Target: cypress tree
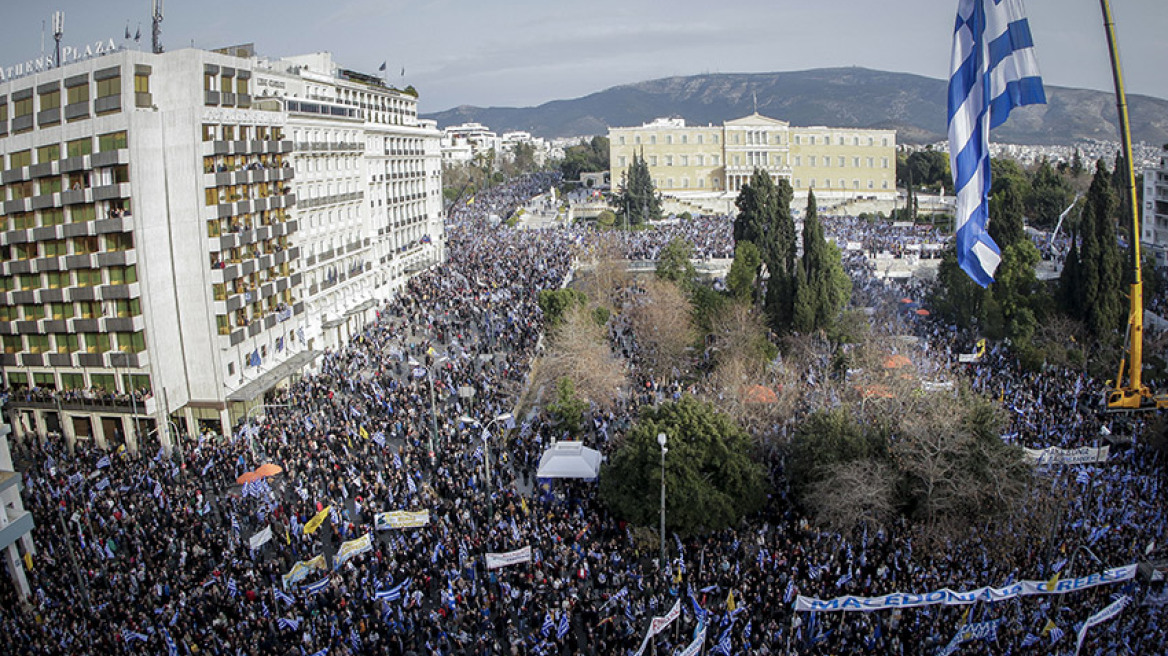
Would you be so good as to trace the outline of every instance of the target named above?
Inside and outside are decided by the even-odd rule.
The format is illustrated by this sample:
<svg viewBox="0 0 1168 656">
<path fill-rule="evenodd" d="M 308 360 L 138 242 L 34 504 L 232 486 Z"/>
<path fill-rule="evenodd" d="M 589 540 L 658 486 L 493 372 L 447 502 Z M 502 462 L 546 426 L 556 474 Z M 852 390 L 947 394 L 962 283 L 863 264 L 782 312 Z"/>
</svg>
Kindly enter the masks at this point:
<svg viewBox="0 0 1168 656">
<path fill-rule="evenodd" d="M 1098 337 L 1105 337 L 1118 329 L 1123 315 L 1122 262 L 1119 253 L 1113 217 L 1117 206 L 1110 175 L 1101 159 L 1097 162 L 1095 174 L 1087 194 L 1080 231 L 1079 265 L 1081 286 L 1080 304 L 1083 318 L 1091 332 Z"/>
<path fill-rule="evenodd" d="M 1003 253 L 1009 247 L 1025 239 L 1024 223 L 1023 219 L 1024 205 L 1023 197 L 1019 188 L 1019 184 L 1014 178 L 1007 178 L 1001 189 L 990 198 L 988 233 Z"/>
</svg>

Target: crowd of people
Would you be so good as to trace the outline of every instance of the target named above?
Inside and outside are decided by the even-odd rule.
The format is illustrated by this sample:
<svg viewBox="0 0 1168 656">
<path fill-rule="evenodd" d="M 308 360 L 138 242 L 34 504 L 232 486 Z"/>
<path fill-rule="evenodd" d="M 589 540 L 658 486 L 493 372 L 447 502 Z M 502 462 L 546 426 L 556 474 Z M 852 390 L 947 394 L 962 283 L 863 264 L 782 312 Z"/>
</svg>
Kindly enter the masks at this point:
<svg viewBox="0 0 1168 656">
<path fill-rule="evenodd" d="M 780 458 L 765 461 L 773 485 L 767 509 L 734 529 L 684 540 L 672 535 L 664 563 L 601 505 L 594 481 L 543 484 L 534 477 L 539 455 L 557 434 L 541 412 L 517 413 L 542 332 L 538 293 L 568 282 L 573 252 L 588 235 L 574 229 L 518 230 L 491 223 L 557 182 L 550 174 L 537 174 L 483 192 L 451 209 L 447 230 L 449 262 L 415 277 L 344 349 L 325 354 L 316 371 L 274 394 L 264 419 L 234 426 L 229 437 L 202 436 L 171 453 L 156 445 L 135 453 L 108 453 L 79 445 L 71 454 L 59 438 L 18 443 L 27 505 L 36 516 L 38 552 L 26 574 L 34 594 L 22 602 L 10 586 L 0 587 L 0 623 L 12 654 L 586 654 L 638 653 L 651 619 L 679 606 L 681 617 L 652 639 L 658 653 L 677 653 L 705 625 L 707 652 L 763 654 L 936 653 L 961 625 L 998 620 L 995 639 L 964 643 L 969 654 L 1051 654 L 1072 652 L 1077 624 L 1121 594 L 1133 600 L 1118 617 L 1089 631 L 1082 654 L 1160 653 L 1168 642 L 1160 599 L 1144 579 L 1062 595 L 959 607 L 935 606 L 894 611 L 796 613 L 798 595 L 820 598 L 1000 586 L 1012 581 L 1080 576 L 1164 555 L 1162 461 L 1142 440 L 1140 419 L 1100 418 L 1087 399 L 1100 385 L 1068 370 L 1029 375 L 1000 348 L 973 367 L 956 362 L 968 339 L 927 320 L 893 315 L 929 346 L 911 354 L 1004 399 L 1013 416 L 1008 439 L 1033 447 L 1093 445 L 1104 428 L 1135 440 L 1104 463 L 1088 467 L 1044 467 L 1053 495 L 1067 499 L 1064 519 L 1043 535 L 1016 535 L 1016 527 L 985 525 L 940 550 L 923 548 L 910 521 L 844 535 L 818 529 L 788 498 Z M 652 257 L 674 237 L 690 239 L 701 257 L 732 257 L 729 217 L 705 217 L 687 224 L 629 233 L 625 246 L 630 258 Z M 861 252 L 847 255 L 858 304 L 894 304 L 908 293 L 920 299 L 923 282 L 876 279 Z M 587 441 L 607 452 L 653 394 L 643 394 L 593 418 Z M 842 242 L 862 229 L 865 243 L 883 244 L 903 238 L 853 220 L 829 218 L 824 226 Z M 424 526 L 379 529 L 377 515 L 394 511 L 428 512 Z M 485 556 L 530 548 L 530 561 L 487 570 Z M 236 480 L 268 462 L 283 471 L 241 486 Z M 662 381 L 662 394 L 681 395 L 682 381 Z"/>
</svg>

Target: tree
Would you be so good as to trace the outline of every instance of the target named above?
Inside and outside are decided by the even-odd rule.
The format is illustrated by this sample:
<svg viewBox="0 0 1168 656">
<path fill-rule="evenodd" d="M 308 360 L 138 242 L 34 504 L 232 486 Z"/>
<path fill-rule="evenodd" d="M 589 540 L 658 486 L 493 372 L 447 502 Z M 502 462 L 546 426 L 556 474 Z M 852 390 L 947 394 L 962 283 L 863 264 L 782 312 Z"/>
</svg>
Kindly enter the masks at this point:
<svg viewBox="0 0 1168 656">
<path fill-rule="evenodd" d="M 1045 158 L 1032 177 L 1029 192 L 1026 196 L 1026 211 L 1036 225 L 1053 229 L 1058 217 L 1073 199 L 1073 192 L 1066 178 L 1058 174 Z"/>
<path fill-rule="evenodd" d="M 560 164 L 560 170 L 563 175 L 564 180 L 580 180 L 580 172 L 596 172 L 610 170 L 609 155 L 609 142 L 607 138 L 602 136 L 595 136 L 589 142 L 569 147 L 565 152 L 564 158 Z"/>
<path fill-rule="evenodd" d="M 1036 248 L 1028 239 L 1010 245 L 1003 250 L 1001 263 L 996 272 L 996 279 L 992 286 L 992 295 L 1001 314 L 1001 322 L 1007 336 L 1016 342 L 1027 343 L 1037 325 L 1036 308 L 1040 306 L 1045 294 L 1039 286 L 1035 268 L 1042 257 Z"/>
<path fill-rule="evenodd" d="M 950 244 L 943 253 L 937 276 L 938 284 L 935 288 L 931 302 L 934 309 L 941 317 L 963 329 L 969 329 L 981 323 L 984 319 L 984 303 L 986 294 L 985 290 L 972 280 L 959 264 L 954 243 Z"/>
<path fill-rule="evenodd" d="M 610 228 L 614 226 L 616 222 L 616 215 L 610 210 L 604 209 L 598 215 L 596 221 L 597 225 L 606 228 Z"/>
<path fill-rule="evenodd" d="M 644 282 L 644 293 L 636 297 L 628 311 L 631 327 L 637 343 L 637 352 L 648 372 L 656 378 L 671 376 L 675 369 L 684 368 L 688 348 L 695 342 L 695 333 L 692 325 L 691 306 L 687 298 L 675 283 L 664 280 L 649 279 Z"/>
<path fill-rule="evenodd" d="M 656 276 L 661 279 L 676 282 L 684 288 L 689 288 L 693 283 L 696 276 L 696 270 L 692 263 L 692 244 L 681 237 L 675 237 L 663 248 L 658 257 L 656 269 Z"/>
<path fill-rule="evenodd" d="M 736 241 L 750 241 L 757 247 L 769 273 L 765 300 L 765 304 L 772 327 L 778 332 L 789 330 L 793 317 L 797 258 L 795 225 L 789 209 L 793 194 L 788 180 L 780 178 L 777 185 L 765 170 L 755 169 L 749 183 L 743 186 L 736 200 L 739 213 L 735 220 L 734 233 Z"/>
<path fill-rule="evenodd" d="M 830 328 L 850 298 L 851 280 L 844 270 L 838 248 L 825 240 L 822 226 L 817 216 L 817 208 L 814 193 L 809 191 L 803 230 L 803 252 L 797 277 L 793 327 L 803 333 Z"/>
<path fill-rule="evenodd" d="M 1110 178 L 1104 163 L 1100 160 L 1088 191 L 1079 229 L 1078 264 L 1072 269 L 1064 268 L 1063 279 L 1075 276 L 1080 294 L 1074 307 L 1081 313 L 1072 317 L 1083 321 L 1094 336 L 1100 338 L 1111 335 L 1119 329 L 1124 315 L 1122 280 L 1122 263 L 1118 248 L 1113 217 L 1117 205 Z M 1063 287 L 1067 289 L 1071 286 L 1069 280 Z"/>
<path fill-rule="evenodd" d="M 989 235 L 1003 252 L 1010 246 L 1025 239 L 1023 213 L 1025 209 L 1023 199 L 1024 179 L 1004 176 L 1000 183 L 996 179 L 993 186 L 998 190 L 990 197 L 989 208 L 989 222 L 987 228 Z"/>
<path fill-rule="evenodd" d="M 583 426 L 584 412 L 588 407 L 588 403 L 577 395 L 574 384 L 570 378 L 565 377 L 558 380 L 555 400 L 548 405 L 548 410 L 557 428 L 566 431 L 572 436 L 577 436 L 581 431 Z"/>
<path fill-rule="evenodd" d="M 884 462 L 865 460 L 856 460 L 825 466 L 822 478 L 810 486 L 805 502 L 819 524 L 833 531 L 845 534 L 860 525 L 877 529 L 887 525 L 895 515 L 895 472 Z"/>
<path fill-rule="evenodd" d="M 753 456 L 754 448 L 747 434 L 710 404 L 685 396 L 679 401 L 644 408 L 637 422 L 620 443 L 602 473 L 600 484 L 601 497 L 617 517 L 642 526 L 654 526 L 659 519 L 659 498 L 661 482 L 661 452 L 656 435 L 666 434 L 668 453 L 665 458 L 666 529 L 687 536 L 726 528 L 734 525 L 744 516 L 761 508 L 765 498 L 765 475 L 761 466 Z"/>
<path fill-rule="evenodd" d="M 553 329 L 559 325 L 568 309 L 574 305 L 583 305 L 587 300 L 586 296 L 580 291 L 570 288 L 543 290 L 539 292 L 538 303 L 548 326 Z"/>
<path fill-rule="evenodd" d="M 651 220 L 660 219 L 662 214 L 661 201 L 652 180 L 648 165 L 642 155 L 634 153 L 633 160 L 626 172 L 622 192 L 618 194 L 617 203 L 630 225 L 639 225 Z"/>
<path fill-rule="evenodd" d="M 608 341 L 603 322 L 597 322 L 596 311 L 605 310 L 600 307 L 588 308 L 580 304 L 574 304 L 566 310 L 562 322 L 550 333 L 549 346 L 546 354 L 541 360 L 538 370 L 543 380 L 557 381 L 568 380 L 581 400 L 594 403 L 603 408 L 611 407 L 627 383 L 626 363 L 613 353 Z"/>
<path fill-rule="evenodd" d="M 729 294 L 737 300 L 749 300 L 752 296 L 756 279 L 762 262 L 759 250 L 751 241 L 738 241 L 736 244 L 734 258 L 726 278 L 726 284 Z"/>
<path fill-rule="evenodd" d="M 898 186 L 909 188 L 916 186 L 924 186 L 936 190 L 943 186 L 946 190 L 953 188 L 948 156 L 945 151 L 935 150 L 930 147 L 924 150 L 916 151 L 905 156 L 897 158 L 896 181 Z"/>
</svg>

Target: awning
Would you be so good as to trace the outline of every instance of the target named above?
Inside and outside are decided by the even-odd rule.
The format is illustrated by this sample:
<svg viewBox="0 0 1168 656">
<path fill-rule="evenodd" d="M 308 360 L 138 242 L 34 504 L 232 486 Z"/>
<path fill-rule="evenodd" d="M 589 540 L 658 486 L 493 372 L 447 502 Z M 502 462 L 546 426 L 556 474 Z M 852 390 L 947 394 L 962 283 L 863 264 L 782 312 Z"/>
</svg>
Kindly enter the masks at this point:
<svg viewBox="0 0 1168 656">
<path fill-rule="evenodd" d="M 348 317 L 359 313 L 369 309 L 377 305 L 378 301 L 379 300 L 371 298 L 346 311 L 344 316 Z"/>
<path fill-rule="evenodd" d="M 563 441 L 554 443 L 542 454 L 537 472 L 537 478 L 558 478 L 595 479 L 598 475 L 601 459 L 599 451 L 584 446 L 582 442 L 576 441 Z"/>
<path fill-rule="evenodd" d="M 272 388 L 282 380 L 298 372 L 324 352 L 314 350 L 301 352 L 291 356 L 286 360 L 234 392 L 230 393 L 225 399 L 229 402 L 248 402 L 260 396 Z"/>
</svg>

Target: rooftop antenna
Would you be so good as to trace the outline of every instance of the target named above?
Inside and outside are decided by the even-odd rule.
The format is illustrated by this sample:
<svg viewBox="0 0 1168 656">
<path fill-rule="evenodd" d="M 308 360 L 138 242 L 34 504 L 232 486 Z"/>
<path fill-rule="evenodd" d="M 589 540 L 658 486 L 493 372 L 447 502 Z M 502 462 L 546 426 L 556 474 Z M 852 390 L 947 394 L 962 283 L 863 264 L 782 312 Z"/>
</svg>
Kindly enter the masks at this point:
<svg viewBox="0 0 1168 656">
<path fill-rule="evenodd" d="M 161 41 L 161 23 L 163 19 L 163 0 L 152 0 L 152 52 L 160 55 L 163 51 L 163 47 Z"/>
<path fill-rule="evenodd" d="M 757 95 L 755 91 L 752 91 L 753 104 L 754 108 L 754 114 L 758 114 L 757 107 Z"/>
<path fill-rule="evenodd" d="M 52 29 L 56 45 L 56 66 L 60 67 L 62 63 L 61 58 L 61 41 L 64 29 L 64 14 L 61 10 L 53 13 L 52 18 Z"/>
</svg>

